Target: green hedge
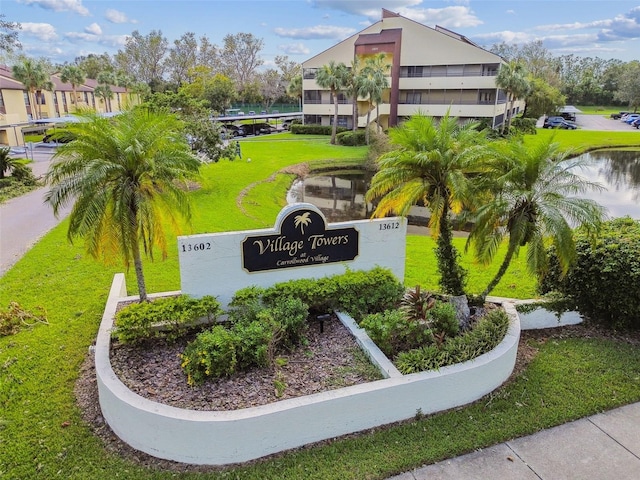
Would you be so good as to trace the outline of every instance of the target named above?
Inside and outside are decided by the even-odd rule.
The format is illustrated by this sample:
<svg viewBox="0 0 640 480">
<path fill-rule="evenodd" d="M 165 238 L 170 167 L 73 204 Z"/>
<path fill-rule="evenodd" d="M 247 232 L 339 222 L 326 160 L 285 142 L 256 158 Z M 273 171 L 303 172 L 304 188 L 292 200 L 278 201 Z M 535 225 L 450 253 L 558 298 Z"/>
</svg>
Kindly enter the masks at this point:
<svg viewBox="0 0 640 480">
<path fill-rule="evenodd" d="M 591 243 L 584 232 L 576 232 L 576 262 L 567 275 L 563 277 L 555 253 L 555 249 L 550 248 L 550 269 L 541 279 L 540 284 L 541 294 L 555 290 L 574 299 L 580 312 L 591 319 L 616 328 L 640 329 L 640 221 L 625 217 L 606 222 L 595 243 Z"/>
<path fill-rule="evenodd" d="M 327 135 L 332 135 L 332 126 L 325 126 L 317 124 L 292 124 L 289 131 L 293 134 L 304 134 Z M 348 129 L 344 127 L 337 127 L 337 133 L 348 131 Z"/>
<path fill-rule="evenodd" d="M 366 145 L 366 130 L 360 130 L 352 131 L 354 130 L 349 130 L 337 134 L 337 144 L 345 146 L 362 146 Z"/>
</svg>

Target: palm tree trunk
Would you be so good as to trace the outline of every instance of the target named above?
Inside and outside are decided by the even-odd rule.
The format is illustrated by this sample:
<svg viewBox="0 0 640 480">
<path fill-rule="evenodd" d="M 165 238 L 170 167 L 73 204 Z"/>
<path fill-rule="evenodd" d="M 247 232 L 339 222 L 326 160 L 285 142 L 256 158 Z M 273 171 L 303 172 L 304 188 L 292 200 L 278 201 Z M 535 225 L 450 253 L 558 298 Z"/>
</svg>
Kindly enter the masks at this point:
<svg viewBox="0 0 640 480">
<path fill-rule="evenodd" d="M 510 95 L 507 95 L 507 96 L 505 104 L 505 108 L 503 122 L 501 128 L 501 135 L 504 134 L 505 129 L 508 115 L 509 107 L 509 99 Z"/>
<path fill-rule="evenodd" d="M 483 301 L 490 292 L 494 289 L 501 279 L 505 273 L 511 261 L 517 246 L 509 244 L 508 250 L 498 271 L 494 277 L 489 283 L 481 295 Z"/>
<path fill-rule="evenodd" d="M 370 102 L 368 107 L 367 114 L 367 119 L 365 129 L 366 127 L 365 134 L 365 142 L 368 146 L 369 144 L 369 131 L 370 115 L 372 106 Z"/>
<path fill-rule="evenodd" d="M 148 301 L 145 280 L 143 272 L 142 262 L 140 253 L 139 249 L 139 245 L 136 244 L 135 248 L 133 249 L 134 259 L 134 266 L 139 290 L 140 302 L 144 302 Z"/>
<path fill-rule="evenodd" d="M 444 292 L 455 296 L 464 295 L 464 272 L 457 262 L 458 253 L 453 245 L 452 238 L 452 229 L 450 221 L 448 217 L 448 206 L 445 204 L 440 221 L 440 226 L 436 250 L 438 269 L 441 276 L 440 283 Z"/>
<path fill-rule="evenodd" d="M 335 91 L 333 96 L 334 100 L 334 119 L 332 129 L 331 143 L 333 146 L 336 142 L 337 125 L 338 121 L 338 100 L 337 91 Z"/>
</svg>

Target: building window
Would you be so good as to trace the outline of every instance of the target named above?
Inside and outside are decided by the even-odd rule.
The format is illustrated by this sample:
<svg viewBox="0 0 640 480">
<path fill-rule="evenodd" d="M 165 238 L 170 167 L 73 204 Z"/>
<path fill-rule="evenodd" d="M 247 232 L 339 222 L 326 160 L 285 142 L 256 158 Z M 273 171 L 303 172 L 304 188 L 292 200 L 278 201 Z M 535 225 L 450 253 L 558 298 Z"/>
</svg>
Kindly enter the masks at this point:
<svg viewBox="0 0 640 480">
<path fill-rule="evenodd" d="M 317 115 L 305 115 L 304 118 L 304 123 L 305 125 L 314 124 L 320 125 L 321 123 L 321 116 Z"/>
<path fill-rule="evenodd" d="M 305 68 L 303 71 L 303 79 L 315 79 L 317 74 L 317 68 Z"/>
<path fill-rule="evenodd" d="M 497 74 L 498 68 L 498 64 L 487 64 L 482 66 L 482 75 L 485 76 L 496 76 Z"/>
<path fill-rule="evenodd" d="M 23 93 L 25 105 L 28 106 L 30 106 L 30 99 L 29 95 L 27 91 L 24 91 Z"/>
<path fill-rule="evenodd" d="M 311 104 L 320 104 L 322 99 L 321 94 L 321 92 L 317 90 L 305 90 L 304 93 L 304 103 Z"/>
<path fill-rule="evenodd" d="M 6 114 L 6 110 L 4 101 L 1 89 L 0 92 L 0 113 Z"/>
</svg>

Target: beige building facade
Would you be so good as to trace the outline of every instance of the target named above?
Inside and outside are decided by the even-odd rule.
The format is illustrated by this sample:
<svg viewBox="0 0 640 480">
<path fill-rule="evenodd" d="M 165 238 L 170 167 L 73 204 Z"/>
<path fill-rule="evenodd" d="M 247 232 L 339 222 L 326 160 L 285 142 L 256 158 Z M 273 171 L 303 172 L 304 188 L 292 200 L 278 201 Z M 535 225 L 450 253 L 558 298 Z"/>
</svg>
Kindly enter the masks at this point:
<svg viewBox="0 0 640 480">
<path fill-rule="evenodd" d="M 29 93 L 23 84 L 13 78 L 12 69 L 7 66 L 0 65 L 0 146 L 20 146 L 25 144 L 24 135 L 35 129 L 42 129 L 43 125 L 35 124 L 49 118 L 53 119 L 70 115 L 79 109 L 92 109 L 99 113 L 119 112 L 128 108 L 132 105 L 140 103 L 139 96 L 130 92 L 124 87 L 110 86 L 114 97 L 106 102 L 94 93 L 95 87 L 99 84 L 94 80 L 88 79 L 81 85 L 76 86 L 74 96 L 74 90 L 70 84 L 63 83 L 58 75 L 52 75 L 50 79 L 53 85 L 53 90 L 39 90 L 34 93 Z"/>
<path fill-rule="evenodd" d="M 388 128 L 417 113 L 438 117 L 447 113 L 462 119 L 487 119 L 493 128 L 500 126 L 505 119 L 505 114 L 514 116 L 524 108 L 524 100 L 515 101 L 511 110 L 506 113 L 507 95 L 495 83 L 496 75 L 504 61 L 501 57 L 478 46 L 465 37 L 440 27 L 431 28 L 383 9 L 381 20 L 303 63 L 303 111 L 305 123 L 329 125 L 333 122 L 334 102 L 329 90 L 320 88 L 315 80 L 318 69 L 332 61 L 350 66 L 356 58 L 361 66 L 367 57 L 382 54 L 389 67 L 388 82 L 389 88 L 384 91 L 379 105 L 369 102 L 367 98 L 357 98 L 357 127 L 366 127 L 368 112 L 370 123 L 378 121 L 384 128 Z M 353 127 L 353 100 L 342 93 L 338 93 L 338 126 Z"/>
</svg>

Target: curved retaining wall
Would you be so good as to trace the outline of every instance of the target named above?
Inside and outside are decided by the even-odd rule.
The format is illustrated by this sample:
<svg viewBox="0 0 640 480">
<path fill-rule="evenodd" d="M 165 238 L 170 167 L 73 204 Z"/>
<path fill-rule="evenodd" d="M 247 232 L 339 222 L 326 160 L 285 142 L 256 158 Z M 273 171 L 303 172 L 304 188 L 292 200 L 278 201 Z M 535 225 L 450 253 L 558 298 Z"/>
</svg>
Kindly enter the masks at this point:
<svg viewBox="0 0 640 480">
<path fill-rule="evenodd" d="M 195 411 L 176 408 L 148 400 L 130 391 L 119 379 L 111 368 L 109 357 L 110 333 L 117 304 L 127 293 L 123 274 L 117 274 L 114 279 L 96 342 L 95 361 L 100 403 L 105 420 L 121 439 L 133 447 L 156 457 L 192 464 L 222 465 L 243 462 L 311 443 L 414 417 L 418 410 L 426 414 L 448 409 L 475 401 L 498 387 L 508 378 L 514 368 L 520 331 L 518 316 L 512 304 L 504 304 L 511 321 L 507 335 L 496 349 L 471 361 L 433 371 L 401 376 L 391 373 L 389 377 L 382 380 L 236 411 Z"/>
</svg>

